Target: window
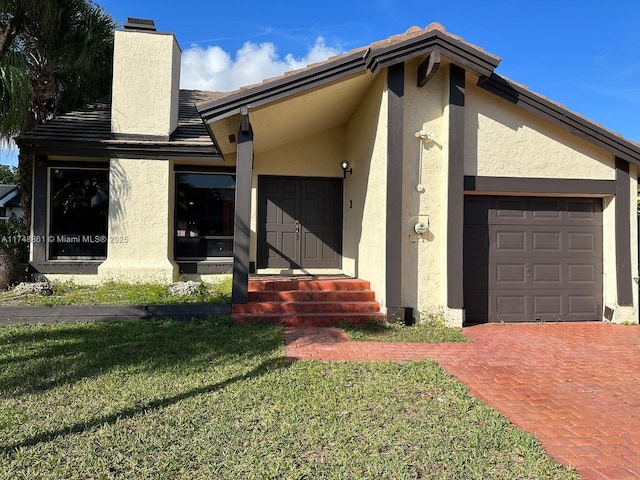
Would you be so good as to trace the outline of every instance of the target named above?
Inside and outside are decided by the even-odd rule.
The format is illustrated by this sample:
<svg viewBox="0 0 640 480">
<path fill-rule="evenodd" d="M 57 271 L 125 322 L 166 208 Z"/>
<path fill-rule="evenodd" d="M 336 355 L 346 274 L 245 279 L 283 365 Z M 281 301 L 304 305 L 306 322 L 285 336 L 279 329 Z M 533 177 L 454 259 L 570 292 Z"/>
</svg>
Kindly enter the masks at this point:
<svg viewBox="0 0 640 480">
<path fill-rule="evenodd" d="M 50 210 L 48 241 L 49 259 L 105 259 L 107 253 L 108 203 L 108 169 L 88 168 L 83 169 L 71 168 L 51 168 L 50 173 L 49 206 Z"/>
<path fill-rule="evenodd" d="M 176 174 L 176 210 L 175 255 L 176 259 L 204 260 L 217 257 L 229 257 L 233 255 L 233 245 L 235 202 L 235 175 L 216 173 L 193 173 L 181 172 Z"/>
</svg>

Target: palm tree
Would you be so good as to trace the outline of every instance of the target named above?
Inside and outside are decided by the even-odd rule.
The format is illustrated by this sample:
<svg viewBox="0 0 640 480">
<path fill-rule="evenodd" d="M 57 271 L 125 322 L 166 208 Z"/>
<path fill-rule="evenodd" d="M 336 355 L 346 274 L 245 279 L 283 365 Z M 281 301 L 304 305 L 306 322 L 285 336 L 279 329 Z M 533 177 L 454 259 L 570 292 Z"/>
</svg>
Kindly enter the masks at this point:
<svg viewBox="0 0 640 480">
<path fill-rule="evenodd" d="M 0 139 L 8 140 L 18 134 L 31 130 L 54 116 L 84 105 L 110 93 L 112 69 L 113 35 L 117 23 L 103 9 L 90 0 L 0 0 Z M 30 190 L 33 159 L 31 155 L 19 154 L 19 166 L 22 195 L 26 215 L 30 213 Z"/>
</svg>

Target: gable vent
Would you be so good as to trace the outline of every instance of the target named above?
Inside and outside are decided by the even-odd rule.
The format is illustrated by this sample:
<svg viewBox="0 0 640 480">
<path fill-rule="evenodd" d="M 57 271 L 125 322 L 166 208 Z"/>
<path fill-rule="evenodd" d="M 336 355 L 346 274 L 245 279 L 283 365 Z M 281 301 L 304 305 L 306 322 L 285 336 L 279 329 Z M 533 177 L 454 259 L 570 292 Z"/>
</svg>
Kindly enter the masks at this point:
<svg viewBox="0 0 640 480">
<path fill-rule="evenodd" d="M 124 25 L 124 29 L 127 30 L 153 31 L 156 31 L 156 27 L 154 21 L 151 19 L 145 19 L 133 18 L 129 17 L 127 22 Z"/>
</svg>

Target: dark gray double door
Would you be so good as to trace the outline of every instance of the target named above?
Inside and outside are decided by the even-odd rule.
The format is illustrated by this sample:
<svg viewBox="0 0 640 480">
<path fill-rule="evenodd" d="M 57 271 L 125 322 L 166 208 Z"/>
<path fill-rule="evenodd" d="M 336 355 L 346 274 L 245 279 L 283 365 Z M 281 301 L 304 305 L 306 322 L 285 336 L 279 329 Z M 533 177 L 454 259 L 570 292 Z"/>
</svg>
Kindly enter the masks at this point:
<svg viewBox="0 0 640 480">
<path fill-rule="evenodd" d="M 258 180 L 258 268 L 302 269 L 315 268 L 342 268 L 342 188 L 343 180 L 339 178 L 319 178 L 260 176 Z"/>
<path fill-rule="evenodd" d="M 546 321 L 585 321 L 602 319 L 603 299 L 603 245 L 602 200 L 592 198 L 555 198 L 468 196 L 465 200 L 464 253 L 464 306 L 467 323 L 487 322 Z"/>
</svg>

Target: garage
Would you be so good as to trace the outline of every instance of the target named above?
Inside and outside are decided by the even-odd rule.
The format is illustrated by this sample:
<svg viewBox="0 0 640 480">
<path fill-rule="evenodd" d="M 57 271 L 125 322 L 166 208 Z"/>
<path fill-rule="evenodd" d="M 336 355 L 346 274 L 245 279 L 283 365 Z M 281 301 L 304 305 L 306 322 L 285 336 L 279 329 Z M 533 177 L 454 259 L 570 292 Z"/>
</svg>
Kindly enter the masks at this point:
<svg viewBox="0 0 640 480">
<path fill-rule="evenodd" d="M 598 198 L 563 198 L 466 195 L 464 207 L 464 303 L 466 323 L 545 321 L 602 321 L 603 264 L 602 251 L 602 200 Z"/>
</svg>

